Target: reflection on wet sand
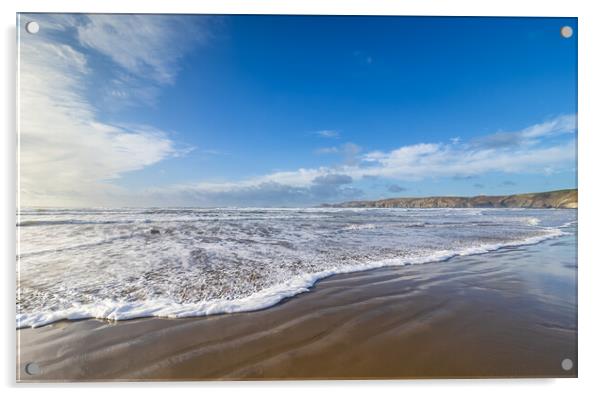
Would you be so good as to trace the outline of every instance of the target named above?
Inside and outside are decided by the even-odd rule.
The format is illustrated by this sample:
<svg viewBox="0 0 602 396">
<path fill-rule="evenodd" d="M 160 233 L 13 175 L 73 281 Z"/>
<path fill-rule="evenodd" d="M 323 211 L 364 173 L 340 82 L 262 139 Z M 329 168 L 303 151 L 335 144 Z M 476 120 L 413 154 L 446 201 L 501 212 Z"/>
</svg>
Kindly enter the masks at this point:
<svg viewBox="0 0 602 396">
<path fill-rule="evenodd" d="M 536 245 L 508 248 L 486 254 L 453 258 L 447 261 L 422 265 L 380 269 L 330 277 L 318 283 L 313 290 L 261 311 L 188 319 L 143 319 L 113 323 L 91 320 L 58 323 L 40 328 L 19 330 L 21 360 L 17 369 L 21 380 L 168 379 L 391 378 L 454 377 L 573 377 L 577 375 L 576 238 L 573 229 L 571 234 Z M 41 373 L 32 377 L 23 371 L 25 364 L 33 361 L 40 365 Z M 561 361 L 568 358 L 575 362 L 570 371 L 562 370 Z"/>
</svg>

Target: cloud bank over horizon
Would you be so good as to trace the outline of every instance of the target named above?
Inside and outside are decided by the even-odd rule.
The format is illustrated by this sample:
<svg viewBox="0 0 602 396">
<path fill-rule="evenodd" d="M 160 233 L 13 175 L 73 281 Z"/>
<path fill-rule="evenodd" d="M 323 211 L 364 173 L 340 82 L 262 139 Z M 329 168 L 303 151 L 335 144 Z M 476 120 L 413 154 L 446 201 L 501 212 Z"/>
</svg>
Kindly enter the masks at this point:
<svg viewBox="0 0 602 396">
<path fill-rule="evenodd" d="M 562 115 L 541 123 L 529 126 L 519 131 L 507 133 L 519 137 L 517 144 L 508 145 L 506 141 L 497 144 L 489 143 L 483 146 L 482 141 L 495 140 L 501 133 L 487 135 L 468 143 L 423 143 L 400 147 L 390 151 L 372 151 L 358 156 L 356 164 L 344 164 L 336 167 L 302 168 L 296 170 L 276 172 L 244 180 L 214 183 L 203 182 L 185 185 L 176 185 L 165 188 L 148 191 L 149 197 L 160 197 L 157 201 L 170 198 L 178 202 L 195 202 L 206 206 L 237 205 L 248 202 L 250 206 L 297 205 L 301 203 L 312 205 L 339 200 L 362 198 L 365 194 L 363 190 L 354 186 L 354 182 L 366 179 L 383 179 L 401 182 L 414 182 L 428 179 L 447 178 L 469 179 L 495 172 L 510 175 L 522 173 L 537 174 L 551 174 L 561 169 L 574 166 L 576 159 L 576 135 L 577 128 L 575 115 Z M 388 190 L 395 193 L 406 192 L 405 188 L 392 183 Z M 549 142 L 559 135 L 568 135 L 569 141 Z M 515 185 L 507 180 L 504 185 Z"/>
</svg>

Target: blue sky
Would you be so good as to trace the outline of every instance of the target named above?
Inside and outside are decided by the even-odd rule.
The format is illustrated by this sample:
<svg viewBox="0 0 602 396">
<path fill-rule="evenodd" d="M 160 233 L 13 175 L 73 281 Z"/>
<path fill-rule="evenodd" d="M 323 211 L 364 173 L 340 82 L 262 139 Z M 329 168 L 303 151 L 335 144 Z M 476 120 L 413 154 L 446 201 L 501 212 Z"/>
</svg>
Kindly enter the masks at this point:
<svg viewBox="0 0 602 396">
<path fill-rule="evenodd" d="M 355 199 L 370 199 L 403 196 L 505 194 L 576 187 L 577 27 L 576 18 L 484 18 L 285 16 L 169 16 L 22 14 L 20 18 L 20 157 L 21 203 L 36 206 L 301 206 Z M 24 32 L 24 24 L 34 19 L 40 23 L 40 33 L 33 35 Z M 561 26 L 570 25 L 576 34 L 568 40 L 560 35 Z"/>
</svg>

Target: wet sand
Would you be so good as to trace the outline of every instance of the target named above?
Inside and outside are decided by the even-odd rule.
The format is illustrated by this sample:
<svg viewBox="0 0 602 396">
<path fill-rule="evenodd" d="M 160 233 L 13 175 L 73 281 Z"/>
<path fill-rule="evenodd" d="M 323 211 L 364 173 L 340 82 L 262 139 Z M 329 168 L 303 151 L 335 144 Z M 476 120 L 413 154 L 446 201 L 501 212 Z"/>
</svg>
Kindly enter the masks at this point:
<svg viewBox="0 0 602 396">
<path fill-rule="evenodd" d="M 35 329 L 22 329 L 17 332 L 20 359 L 17 363 L 17 379 L 23 381 L 258 379 L 339 379 L 521 377 L 577 377 L 576 245 L 575 236 L 571 235 L 543 242 L 537 245 L 509 248 L 481 255 L 454 258 L 444 262 L 381 269 L 331 277 L 321 281 L 310 291 L 262 311 L 186 319 L 142 319 L 112 323 L 96 320 L 61 322 Z M 24 369 L 28 362 L 38 363 L 41 373 L 28 375 Z M 561 361 L 569 357 L 574 363 L 572 370 L 562 370 Z"/>
</svg>

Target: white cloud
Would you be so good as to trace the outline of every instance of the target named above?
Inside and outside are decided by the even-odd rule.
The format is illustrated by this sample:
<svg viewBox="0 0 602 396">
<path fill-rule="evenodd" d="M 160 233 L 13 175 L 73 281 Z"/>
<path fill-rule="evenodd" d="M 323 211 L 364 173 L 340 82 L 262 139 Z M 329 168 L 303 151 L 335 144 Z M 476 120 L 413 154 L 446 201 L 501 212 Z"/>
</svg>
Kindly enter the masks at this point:
<svg viewBox="0 0 602 396">
<path fill-rule="evenodd" d="M 577 116 L 573 114 L 571 115 L 563 115 L 542 123 L 531 126 L 519 132 L 519 134 L 526 138 L 531 139 L 554 135 L 570 133 L 574 133 L 577 128 Z"/>
<path fill-rule="evenodd" d="M 20 189 L 20 203 L 25 206 L 46 205 L 73 205 L 105 203 L 114 195 L 122 193 L 111 181 L 120 177 L 123 173 L 141 169 L 171 156 L 178 155 L 179 151 L 167 133 L 147 126 L 133 125 L 111 125 L 99 121 L 96 109 L 90 105 L 85 94 L 91 71 L 87 56 L 70 45 L 52 40 L 45 34 L 53 26 L 43 23 L 41 32 L 36 35 L 22 35 L 19 45 L 19 121 L 20 143 L 19 163 Z M 164 68 L 153 65 L 164 78 L 170 73 Z M 60 28 L 65 26 L 55 21 Z"/>
<path fill-rule="evenodd" d="M 340 133 L 338 131 L 334 130 L 322 130 L 314 132 L 317 135 L 324 138 L 338 138 L 340 137 Z"/>
<path fill-rule="evenodd" d="M 137 76 L 145 75 L 161 83 L 172 83 L 178 70 L 177 66 L 180 58 L 193 43 L 204 42 L 208 39 L 209 33 L 208 29 L 200 29 L 199 24 L 203 19 L 195 17 L 193 24 L 191 16 L 150 15 L 88 15 L 82 20 L 75 24 L 78 39 L 83 46 L 97 51 L 109 57 L 116 63 Z"/>
<path fill-rule="evenodd" d="M 535 124 L 517 132 L 500 132 L 480 138 L 474 140 L 474 144 L 486 147 L 507 147 L 523 145 L 533 145 L 539 143 L 542 139 L 565 134 L 573 134 L 577 129 L 577 117 L 574 115 L 562 115 L 542 123 Z"/>
<path fill-rule="evenodd" d="M 339 148 L 335 146 L 331 146 L 333 147 L 322 147 L 315 150 L 314 153 L 322 155 L 323 154 L 335 154 L 339 152 Z"/>
<path fill-rule="evenodd" d="M 358 156 L 362 149 L 359 145 L 351 142 L 347 142 L 338 146 L 324 147 L 319 148 L 313 151 L 314 153 L 319 155 L 338 154 L 342 156 L 344 163 L 348 165 L 352 165 L 358 163 Z"/>
<path fill-rule="evenodd" d="M 211 17 L 179 15 L 121 15 L 99 14 L 38 14 L 34 17 L 40 24 L 42 33 L 51 32 L 70 37 L 70 45 L 85 51 L 91 59 L 104 65 L 113 61 L 114 67 L 103 66 L 100 76 L 104 82 L 97 88 L 99 95 L 96 99 L 105 110 L 118 110 L 126 106 L 156 105 L 163 86 L 174 83 L 182 58 L 192 47 L 207 43 L 213 34 L 213 30 L 222 20 L 218 17 Z"/>
<path fill-rule="evenodd" d="M 466 145 L 460 148 L 445 144 L 422 144 L 407 146 L 387 153 L 377 152 L 369 153 L 363 158 L 373 164 L 370 168 L 356 170 L 366 174 L 386 177 L 398 180 L 422 180 L 428 178 L 450 177 L 479 175 L 491 172 L 514 173 L 543 173 L 545 168 L 551 165 L 567 164 L 575 160 L 575 142 L 571 142 L 549 147 L 531 148 L 527 147 L 513 150 L 484 148 L 474 148 Z"/>
<path fill-rule="evenodd" d="M 553 120 L 526 128 L 519 132 L 531 137 L 536 136 L 543 140 L 535 142 L 529 140 L 517 145 L 492 147 L 475 144 L 462 144 L 458 142 L 442 143 L 424 143 L 405 146 L 389 151 L 374 151 L 361 155 L 359 146 L 353 145 L 346 148 L 357 160 L 335 167 L 303 168 L 297 170 L 276 172 L 235 182 L 217 183 L 203 183 L 170 187 L 160 190 L 164 196 L 181 196 L 182 190 L 195 197 L 196 201 L 189 201 L 187 205 L 203 202 L 210 202 L 214 205 L 225 205 L 234 199 L 237 205 L 248 205 L 253 202 L 263 205 L 278 205 L 309 204 L 361 196 L 362 191 L 352 186 L 353 182 L 368 178 L 379 178 L 398 181 L 418 181 L 426 179 L 472 177 L 495 172 L 509 174 L 549 174 L 551 169 L 573 167 L 576 160 L 575 142 L 573 138 L 551 145 L 545 145 L 545 138 L 572 131 L 574 116 L 561 116 Z M 323 188 L 325 180 L 341 181 L 345 183 L 333 184 L 335 188 Z M 341 153 L 346 144 L 336 150 Z M 246 195 L 253 198 L 249 201 L 245 200 Z M 275 191 L 284 191 L 279 196 Z"/>
</svg>

